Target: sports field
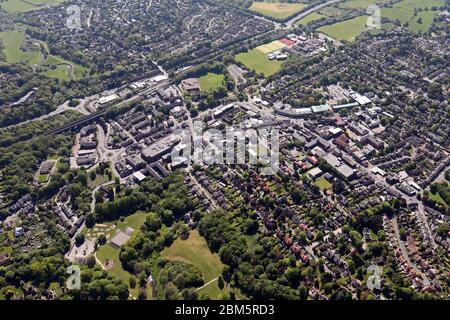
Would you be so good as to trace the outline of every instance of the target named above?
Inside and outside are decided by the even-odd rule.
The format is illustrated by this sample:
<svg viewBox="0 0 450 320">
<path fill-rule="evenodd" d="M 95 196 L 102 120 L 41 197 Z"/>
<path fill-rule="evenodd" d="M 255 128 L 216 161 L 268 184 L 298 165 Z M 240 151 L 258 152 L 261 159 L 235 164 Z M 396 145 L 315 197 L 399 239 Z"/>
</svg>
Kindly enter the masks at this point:
<svg viewBox="0 0 450 320">
<path fill-rule="evenodd" d="M 359 35 L 363 32 L 368 30 L 366 26 L 367 16 L 360 16 L 355 18 L 339 22 L 319 28 L 318 31 L 323 33 L 335 39 L 339 40 L 354 41 L 358 35 Z"/>
<path fill-rule="evenodd" d="M 243 64 L 250 70 L 254 70 L 258 73 L 263 73 L 267 77 L 277 72 L 281 68 L 282 62 L 274 60 L 270 61 L 265 53 L 260 50 L 255 48 L 245 53 L 241 53 L 236 55 L 235 59 Z"/>
<path fill-rule="evenodd" d="M 298 12 L 307 6 L 306 4 L 298 3 L 291 3 L 269 2 L 253 2 L 249 9 L 252 11 L 260 13 L 267 16 L 279 19 L 283 19 L 289 17 Z"/>
<path fill-rule="evenodd" d="M 276 40 L 267 44 L 261 45 L 255 48 L 266 54 L 279 50 L 287 46 L 287 45 L 278 40 Z"/>
<path fill-rule="evenodd" d="M 23 32 L 15 30 L 10 31 L 0 32 L 0 39 L 2 42 L 4 47 L 3 52 L 5 55 L 7 63 L 17 63 L 23 61 L 32 64 L 36 64 L 40 62 L 41 56 L 40 52 L 36 46 L 36 50 L 29 50 L 25 51 L 21 49 L 21 47 L 25 40 L 25 35 Z"/>
</svg>

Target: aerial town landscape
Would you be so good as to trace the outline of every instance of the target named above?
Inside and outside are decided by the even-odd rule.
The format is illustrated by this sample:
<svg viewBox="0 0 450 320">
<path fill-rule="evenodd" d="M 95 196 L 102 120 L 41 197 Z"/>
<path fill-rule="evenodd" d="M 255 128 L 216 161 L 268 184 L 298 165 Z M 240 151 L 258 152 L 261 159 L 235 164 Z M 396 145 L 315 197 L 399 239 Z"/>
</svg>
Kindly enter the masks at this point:
<svg viewBox="0 0 450 320">
<path fill-rule="evenodd" d="M 450 296 L 450 25 L 449 0 L 106 0 L 0 0 L 0 300 L 448 300 Z"/>
</svg>

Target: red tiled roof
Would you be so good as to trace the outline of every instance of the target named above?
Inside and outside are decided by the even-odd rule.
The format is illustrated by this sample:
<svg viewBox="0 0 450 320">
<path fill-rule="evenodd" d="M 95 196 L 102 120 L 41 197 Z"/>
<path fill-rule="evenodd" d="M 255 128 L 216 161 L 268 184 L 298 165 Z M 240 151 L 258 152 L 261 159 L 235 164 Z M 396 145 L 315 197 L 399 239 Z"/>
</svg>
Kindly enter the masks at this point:
<svg viewBox="0 0 450 320">
<path fill-rule="evenodd" d="M 282 38 L 284 39 L 280 39 L 280 43 L 281 42 L 289 46 L 293 45 L 297 42 L 295 42 L 287 38 Z"/>
</svg>

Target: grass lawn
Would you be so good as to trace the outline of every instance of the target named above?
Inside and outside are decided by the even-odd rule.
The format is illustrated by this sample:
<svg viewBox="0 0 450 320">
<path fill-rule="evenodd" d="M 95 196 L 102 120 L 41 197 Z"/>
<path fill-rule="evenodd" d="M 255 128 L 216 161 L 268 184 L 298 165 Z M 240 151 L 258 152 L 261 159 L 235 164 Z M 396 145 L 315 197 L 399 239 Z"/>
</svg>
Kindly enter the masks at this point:
<svg viewBox="0 0 450 320">
<path fill-rule="evenodd" d="M 327 17 L 323 15 L 316 12 L 314 12 L 297 21 L 296 22 L 295 24 L 298 25 L 306 25 L 311 22 L 317 20 Z"/>
<path fill-rule="evenodd" d="M 434 193 L 429 192 L 429 199 L 430 199 L 442 205 L 446 208 L 448 207 L 444 200 L 439 193 L 432 194 Z"/>
<path fill-rule="evenodd" d="M 49 177 L 49 175 L 47 174 L 43 174 L 45 175 L 40 175 L 38 176 L 38 180 L 40 183 L 44 183 L 48 181 Z"/>
<path fill-rule="evenodd" d="M 65 0 L 28 0 L 25 2 L 21 0 L 7 0 L 1 3 L 0 4 L 0 8 L 1 8 L 9 13 L 25 12 L 28 11 L 40 9 L 44 6 L 42 4 L 62 3 Z"/>
<path fill-rule="evenodd" d="M 263 73 L 267 77 L 277 72 L 281 68 L 282 62 L 273 60 L 271 61 L 268 59 L 266 54 L 257 49 L 253 49 L 245 53 L 240 53 L 234 58 L 238 61 L 242 63 L 250 70 L 254 70 L 258 73 Z"/>
<path fill-rule="evenodd" d="M 113 263 L 113 267 L 107 270 L 108 273 L 112 275 L 121 280 L 128 285 L 129 283 L 129 279 L 134 276 L 128 272 L 129 271 L 124 270 L 120 261 L 119 254 L 120 256 L 120 249 L 114 248 L 108 244 L 100 246 L 96 253 L 97 258 L 101 261 L 101 263 L 105 266 L 107 260 Z M 138 290 L 137 287 L 133 289 L 130 288 L 130 293 L 136 298 L 138 294 Z"/>
<path fill-rule="evenodd" d="M 339 22 L 319 28 L 318 31 L 319 31 L 329 36 L 338 40 L 354 41 L 358 35 L 359 35 L 363 32 L 369 30 L 366 28 L 367 16 L 360 16 L 355 18 Z"/>
<path fill-rule="evenodd" d="M 214 279 L 220 276 L 224 267 L 217 254 L 213 254 L 208 247 L 204 238 L 199 235 L 198 231 L 195 230 L 190 232 L 188 240 L 177 239 L 169 248 L 164 249 L 160 254 L 167 259 L 183 261 L 195 265 L 201 272 L 205 284 Z M 214 299 L 219 299 L 221 292 L 216 280 L 203 289 L 199 291 L 199 295 L 202 292 L 207 292 L 210 297 Z"/>
<path fill-rule="evenodd" d="M 372 4 L 374 4 L 382 1 L 376 0 L 348 0 L 343 2 L 338 5 L 339 7 L 348 9 L 365 8 L 369 7 Z"/>
<path fill-rule="evenodd" d="M 427 7 L 430 8 L 434 6 L 438 7 L 444 5 L 444 0 L 404 0 L 397 3 L 391 8 L 381 8 L 381 13 L 382 17 L 385 17 L 392 21 L 398 20 L 403 23 L 413 20 L 418 20 L 414 17 L 414 8 L 423 8 Z M 427 18 L 421 18 L 424 20 Z M 419 28 L 417 27 L 411 27 L 414 28 Z"/>
<path fill-rule="evenodd" d="M 437 13 L 437 11 L 422 11 L 424 12 L 419 12 L 416 17 L 413 17 L 409 23 L 408 28 L 411 31 L 416 33 L 429 31 L 428 30 L 433 22 L 433 19 Z M 419 17 L 422 21 L 422 23 L 418 23 Z"/>
<path fill-rule="evenodd" d="M 253 2 L 249 9 L 252 11 L 271 17 L 279 19 L 283 19 L 289 17 L 298 12 L 308 5 L 301 3 L 296 3 L 264 2 Z"/>
<path fill-rule="evenodd" d="M 13 250 L 12 246 L 8 246 L 0 248 L 0 253 L 3 253 L 1 254 L 5 253 L 12 254 Z"/>
<path fill-rule="evenodd" d="M 218 88 L 223 86 L 222 84 L 224 80 L 224 74 L 208 73 L 205 75 L 198 78 L 200 84 L 201 90 L 207 92 L 212 91 Z"/>
<path fill-rule="evenodd" d="M 254 252 L 255 248 L 259 245 L 258 244 L 257 242 L 258 238 L 257 234 L 253 234 L 255 235 L 246 235 L 245 237 L 247 245 L 247 246 L 251 252 Z"/>
<path fill-rule="evenodd" d="M 128 227 L 132 227 L 135 231 L 139 230 L 145 221 L 146 217 L 147 217 L 147 213 L 141 211 L 126 217 L 123 221 L 119 221 L 117 225 L 119 229 L 124 230 Z"/>
<path fill-rule="evenodd" d="M 23 32 L 15 30 L 10 31 L 0 32 L 0 39 L 2 42 L 4 47 L 3 51 L 5 55 L 7 63 L 17 63 L 23 61 L 32 64 L 36 64 L 40 62 L 41 56 L 40 52 L 36 47 L 36 50 L 32 50 L 24 51 L 20 48 L 25 40 L 25 35 Z"/>
<path fill-rule="evenodd" d="M 52 68 L 42 73 L 46 76 L 58 79 L 61 81 L 67 81 L 70 79 L 70 75 L 69 77 L 70 70 L 68 66 L 66 65 L 57 65 L 54 69 Z"/>
<path fill-rule="evenodd" d="M 332 188 L 332 184 L 328 181 L 322 176 L 323 177 L 321 177 L 315 181 L 316 186 L 318 186 L 321 190 L 325 190 L 330 189 Z"/>
<path fill-rule="evenodd" d="M 335 6 L 328 6 L 319 10 L 318 13 L 325 16 L 332 17 L 336 17 L 342 15 L 347 12 L 345 9 L 342 9 Z"/>
<path fill-rule="evenodd" d="M 88 173 L 88 180 L 87 185 L 92 189 L 93 189 L 98 186 L 109 181 L 108 175 L 106 174 L 102 175 L 97 173 L 94 180 L 91 180 L 91 178 Z"/>
<path fill-rule="evenodd" d="M 73 62 L 66 60 L 61 57 L 50 55 L 49 54 L 44 64 L 44 65 L 48 66 L 52 66 L 54 65 L 58 67 L 54 70 L 50 69 L 43 74 L 52 77 L 57 78 L 63 81 L 74 79 L 74 80 L 82 78 L 86 74 L 88 70 L 87 68 Z M 73 69 L 72 71 L 69 66 Z"/>
</svg>

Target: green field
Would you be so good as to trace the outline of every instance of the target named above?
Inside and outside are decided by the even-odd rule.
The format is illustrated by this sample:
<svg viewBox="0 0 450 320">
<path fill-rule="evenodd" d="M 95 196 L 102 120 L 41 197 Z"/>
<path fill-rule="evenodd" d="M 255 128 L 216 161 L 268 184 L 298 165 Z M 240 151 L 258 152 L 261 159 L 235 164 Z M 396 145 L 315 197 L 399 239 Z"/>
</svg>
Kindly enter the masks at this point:
<svg viewBox="0 0 450 320">
<path fill-rule="evenodd" d="M 198 231 L 195 230 L 190 232 L 188 240 L 177 239 L 170 247 L 163 250 L 161 254 L 167 259 L 181 261 L 192 264 L 197 267 L 201 271 L 204 282 L 206 284 L 210 281 L 219 277 L 222 273 L 224 266 L 217 254 L 212 254 L 204 238 L 199 235 Z M 199 293 L 203 292 L 207 292 L 210 297 L 218 300 L 222 292 L 218 286 L 217 280 L 215 280 L 200 291 Z"/>
<path fill-rule="evenodd" d="M 49 177 L 49 175 L 47 174 L 43 175 L 39 175 L 38 177 L 38 181 L 41 183 L 46 183 L 48 181 Z"/>
<path fill-rule="evenodd" d="M 283 19 L 289 17 L 298 12 L 308 5 L 301 3 L 296 3 L 264 2 L 253 2 L 249 8 L 251 11 L 263 14 L 263 15 L 279 19 Z"/>
<path fill-rule="evenodd" d="M 335 6 L 328 6 L 319 10 L 318 13 L 325 16 L 331 17 L 335 17 L 340 16 L 347 12 L 345 9 L 342 9 Z"/>
<path fill-rule="evenodd" d="M 105 266 L 107 260 L 112 261 L 113 267 L 107 270 L 107 272 L 123 281 L 128 285 L 130 277 L 134 277 L 129 272 L 123 269 L 120 259 L 120 249 L 115 248 L 107 243 L 99 247 L 95 254 L 98 260 Z M 117 221 L 114 223 L 110 223 L 106 224 L 109 228 L 115 225 L 116 227 L 107 232 L 103 232 L 108 235 L 109 240 L 118 230 L 125 230 L 128 226 L 135 230 L 133 234 L 137 233 L 144 222 L 147 214 L 143 212 L 138 212 L 127 217 L 122 221 Z M 97 236 L 96 232 L 102 229 L 99 225 L 96 225 L 88 231 L 87 234 Z M 139 289 L 137 287 L 133 289 L 130 288 L 130 293 L 133 297 L 137 297 Z M 151 298 L 151 291 L 150 287 L 147 287 L 147 296 Z M 93 230 L 97 228 L 97 231 Z"/>
<path fill-rule="evenodd" d="M 37 10 L 43 8 L 43 4 L 61 3 L 65 0 L 28 0 L 25 2 L 21 0 L 7 0 L 5 1 L 0 3 L 0 8 L 10 13 L 24 12 L 33 10 Z"/>
<path fill-rule="evenodd" d="M 354 41 L 358 35 L 359 35 L 363 32 L 369 30 L 366 28 L 367 16 L 360 16 L 355 18 L 339 22 L 319 28 L 318 31 L 319 31 L 329 36 L 338 40 Z"/>
<path fill-rule="evenodd" d="M 59 65 L 55 67 L 57 68 L 52 68 L 42 73 L 47 76 L 58 79 L 62 81 L 66 81 L 70 80 L 70 75 L 69 77 L 70 72 L 70 68 L 66 65 Z"/>
<path fill-rule="evenodd" d="M 3 52 L 5 55 L 7 63 L 13 63 L 26 62 L 32 64 L 38 64 L 41 59 L 41 55 L 40 51 L 36 47 L 36 50 L 30 50 L 24 51 L 21 47 L 25 40 L 25 35 L 23 32 L 15 30 L 10 31 L 0 32 L 0 39 L 2 42 L 4 47 Z"/>
<path fill-rule="evenodd" d="M 419 32 L 427 32 L 430 27 L 433 21 L 433 19 L 437 13 L 436 11 L 422 11 L 424 12 L 419 12 L 415 18 L 414 16 L 410 22 L 409 21 L 408 29 L 412 32 L 418 33 Z M 419 18 L 421 19 L 421 23 L 418 22 Z"/>
<path fill-rule="evenodd" d="M 321 190 L 325 190 L 330 189 L 332 188 L 332 184 L 322 176 L 323 177 L 321 177 L 315 181 L 315 185 L 321 189 Z"/>
<path fill-rule="evenodd" d="M 281 68 L 282 62 L 273 60 L 271 61 L 268 59 L 266 54 L 257 49 L 253 49 L 245 53 L 241 53 L 236 56 L 235 59 L 243 64 L 250 70 L 254 70 L 258 73 L 263 73 L 267 77 L 277 72 Z"/>
<path fill-rule="evenodd" d="M 295 24 L 298 25 L 306 25 L 311 22 L 317 20 L 327 17 L 316 12 L 314 12 L 312 13 L 297 21 L 296 22 Z"/>
<path fill-rule="evenodd" d="M 199 81 L 201 90 L 207 92 L 209 92 L 223 86 L 224 76 L 223 74 L 209 73 L 206 74 L 206 75 L 199 77 Z"/>
<path fill-rule="evenodd" d="M 110 244 L 106 244 L 99 247 L 96 253 L 97 258 L 101 261 L 104 266 L 105 266 L 107 260 L 113 261 L 114 267 L 108 270 L 107 271 L 118 278 L 128 283 L 129 278 L 132 275 L 123 269 L 119 258 L 120 250 L 109 245 Z"/>
<path fill-rule="evenodd" d="M 408 22 L 412 20 L 418 20 L 414 18 L 414 8 L 423 8 L 427 7 L 430 8 L 434 6 L 440 7 L 444 5 L 444 0 L 404 0 L 397 3 L 391 8 L 382 8 L 381 13 L 382 17 L 385 17 L 392 21 L 398 20 L 402 23 Z M 425 18 L 422 19 L 425 20 Z"/>
<path fill-rule="evenodd" d="M 339 4 L 339 7 L 344 8 L 352 9 L 359 8 L 366 8 L 373 4 L 381 2 L 382 1 L 372 0 L 349 0 Z"/>
<path fill-rule="evenodd" d="M 437 203 L 441 204 L 445 208 L 449 207 L 448 206 L 444 200 L 439 193 L 432 194 L 434 193 L 429 192 L 429 196 L 428 194 L 429 199 L 430 199 L 436 202 Z"/>
<path fill-rule="evenodd" d="M 78 79 L 82 78 L 86 73 L 88 69 L 87 68 L 70 61 L 66 60 L 61 57 L 50 55 L 49 54 L 47 58 L 43 65 L 50 66 L 55 65 L 57 68 L 53 70 L 51 69 L 43 73 L 51 77 L 57 78 L 63 81 L 67 80 Z"/>
</svg>

